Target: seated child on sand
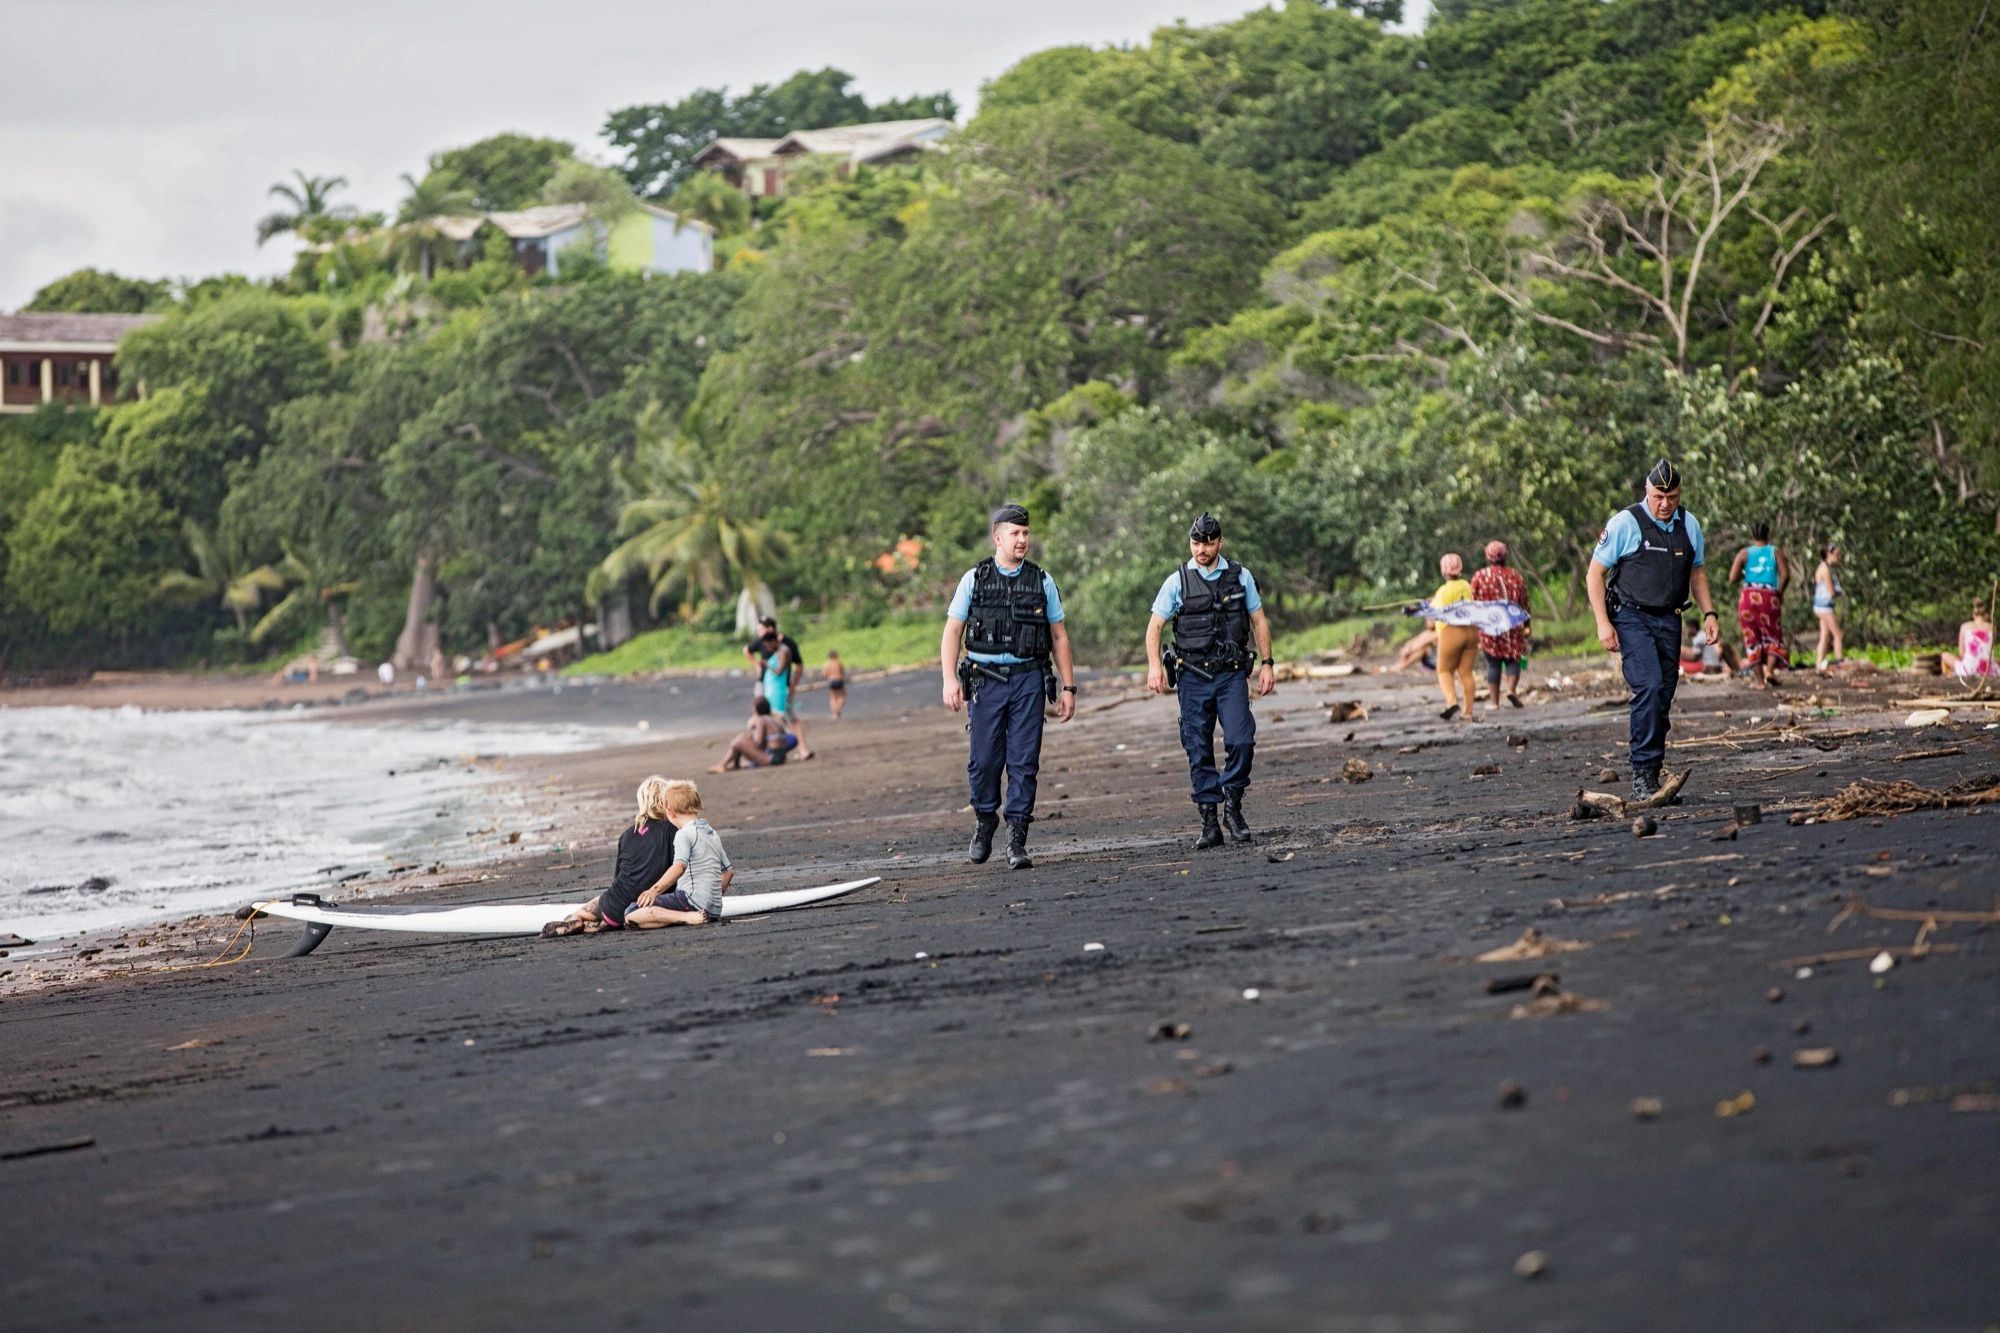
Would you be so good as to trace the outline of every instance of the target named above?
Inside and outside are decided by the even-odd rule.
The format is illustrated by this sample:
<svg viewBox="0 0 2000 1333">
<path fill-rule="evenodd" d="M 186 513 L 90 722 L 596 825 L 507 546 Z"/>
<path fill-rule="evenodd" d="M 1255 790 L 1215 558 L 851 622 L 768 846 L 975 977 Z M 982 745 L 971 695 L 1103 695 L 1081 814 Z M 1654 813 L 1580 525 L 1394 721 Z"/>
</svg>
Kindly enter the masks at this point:
<svg viewBox="0 0 2000 1333">
<path fill-rule="evenodd" d="M 761 697 L 754 700 L 753 712 L 744 730 L 731 740 L 722 759 L 707 770 L 712 773 L 720 773 L 745 766 L 760 767 L 784 764 L 789 754 L 799 743 L 796 735 L 788 731 L 782 719 L 776 715 L 768 699 Z"/>
<path fill-rule="evenodd" d="M 544 938 L 622 928 L 648 929 L 674 925 L 697 925 L 720 918 L 723 892 L 733 877 L 733 869 L 717 834 L 701 816 L 700 794 L 693 782 L 651 776 L 637 790 L 638 811 L 632 825 L 620 834 L 614 883 L 571 916 L 543 927 Z"/>
</svg>

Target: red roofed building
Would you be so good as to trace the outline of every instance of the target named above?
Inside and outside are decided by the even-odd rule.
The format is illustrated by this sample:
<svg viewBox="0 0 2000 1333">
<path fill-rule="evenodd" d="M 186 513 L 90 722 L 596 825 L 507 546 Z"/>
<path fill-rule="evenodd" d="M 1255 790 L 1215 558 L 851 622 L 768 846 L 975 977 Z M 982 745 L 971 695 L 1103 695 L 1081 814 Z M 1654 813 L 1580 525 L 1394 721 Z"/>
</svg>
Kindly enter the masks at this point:
<svg viewBox="0 0 2000 1333">
<path fill-rule="evenodd" d="M 48 403 L 95 406 L 129 396 L 113 362 L 118 342 L 126 332 L 160 318 L 149 314 L 25 313 L 0 315 L 0 412 L 29 413 Z"/>
</svg>

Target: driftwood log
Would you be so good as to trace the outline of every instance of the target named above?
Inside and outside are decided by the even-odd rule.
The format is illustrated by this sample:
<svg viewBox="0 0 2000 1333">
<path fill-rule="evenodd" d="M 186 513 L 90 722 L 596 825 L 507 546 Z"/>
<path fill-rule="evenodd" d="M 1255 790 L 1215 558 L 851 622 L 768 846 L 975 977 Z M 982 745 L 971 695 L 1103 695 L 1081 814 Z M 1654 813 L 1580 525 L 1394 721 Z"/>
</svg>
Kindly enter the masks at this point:
<svg viewBox="0 0 2000 1333">
<path fill-rule="evenodd" d="M 1643 801 L 1634 801 L 1609 793 L 1579 790 L 1576 799 L 1578 805 L 1598 810 L 1608 815 L 1621 817 L 1630 812 L 1660 808 L 1673 804 L 1692 774 L 1692 768 L 1667 776 L 1657 793 Z"/>
</svg>

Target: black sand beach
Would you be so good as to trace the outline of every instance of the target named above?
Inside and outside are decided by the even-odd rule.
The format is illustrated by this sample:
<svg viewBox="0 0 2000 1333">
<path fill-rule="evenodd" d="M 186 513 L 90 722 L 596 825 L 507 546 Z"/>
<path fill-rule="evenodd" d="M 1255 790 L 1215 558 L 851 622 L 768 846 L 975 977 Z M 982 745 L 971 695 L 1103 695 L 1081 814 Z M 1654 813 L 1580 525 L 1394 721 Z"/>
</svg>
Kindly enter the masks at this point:
<svg viewBox="0 0 2000 1333">
<path fill-rule="evenodd" d="M 1919 733 L 1897 727 L 1908 679 L 1789 688 L 1804 733 L 1683 749 L 1689 800 L 1640 841 L 1622 820 L 1572 821 L 1572 797 L 1622 760 L 1623 713 L 1608 682 L 1452 729 L 1419 676 L 1288 684 L 1262 705 L 1252 845 L 1196 855 L 1170 704 L 1095 682 L 1074 725 L 1050 728 L 1032 872 L 963 865 L 963 737 L 926 672 L 858 689 L 851 721 L 813 730 L 823 759 L 700 781 L 747 891 L 874 874 L 885 883 L 840 905 L 689 931 L 551 941 L 335 936 L 310 959 L 282 960 L 295 930 L 264 922 L 251 960 L 233 967 L 105 978 L 0 999 L 0 1326 L 11 1328 L 1102 1328 L 1162 1325 L 1334 1330 L 1988 1328 L 2000 1321 L 2000 948 L 1993 925 L 1939 923 L 1928 956 L 1874 976 L 1865 957 L 1797 970 L 1783 959 L 1913 943 L 1922 923 L 1859 917 L 1827 930 L 1843 903 L 1980 913 L 2000 899 L 2000 810 L 1990 807 L 1791 826 L 1786 811 L 1868 776 L 1942 785 L 2000 770 L 1983 709 Z M 583 839 L 578 851 L 509 864 L 431 897 L 459 902 L 581 897 L 599 887 L 636 778 L 705 767 L 720 739 L 647 745 L 516 766 Z M 1774 701 L 1734 684 L 1684 688 L 1676 739 L 1749 729 Z M 1470 962 L 1532 929 L 1589 947 L 1527 962 Z M 1487 993 L 1490 979 L 1559 973 L 1556 994 Z M 1364 700 L 1367 720 L 1328 725 L 1327 699 Z M 1765 819 L 1719 841 L 1734 805 L 1753 801 Z M 608 686 L 559 697 L 615 712 L 620 689 Z M 1795 1068 L 1795 1051 L 1831 1048 L 1835 1064 Z M 1540 1277 L 1515 1275 L 1527 1251 L 1546 1256 Z M 228 936 L 211 922 L 200 958 Z"/>
</svg>

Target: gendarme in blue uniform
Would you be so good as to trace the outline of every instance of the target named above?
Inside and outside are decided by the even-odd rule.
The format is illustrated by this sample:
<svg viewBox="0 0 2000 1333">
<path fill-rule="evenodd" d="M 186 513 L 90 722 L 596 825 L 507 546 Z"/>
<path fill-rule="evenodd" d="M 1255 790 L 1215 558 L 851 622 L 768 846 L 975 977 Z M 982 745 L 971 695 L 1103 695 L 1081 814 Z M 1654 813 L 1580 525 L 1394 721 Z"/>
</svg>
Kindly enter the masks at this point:
<svg viewBox="0 0 2000 1333">
<path fill-rule="evenodd" d="M 1197 806 L 1215 807 L 1232 798 L 1239 802 L 1249 785 L 1255 746 L 1255 723 L 1249 700 L 1248 675 L 1256 660 L 1250 637 L 1249 616 L 1261 608 L 1261 598 L 1252 572 L 1219 556 L 1213 569 L 1203 570 L 1192 558 L 1165 579 L 1152 605 L 1151 612 L 1174 625 L 1176 649 L 1181 658 L 1176 685 L 1180 716 L 1180 737 L 1189 766 L 1192 799 Z M 1224 737 L 1224 764 L 1219 772 L 1214 761 L 1214 730 L 1219 720 Z"/>
<path fill-rule="evenodd" d="M 1623 673 L 1631 693 L 1629 762 L 1635 773 L 1657 773 L 1663 761 L 1673 699 L 1678 680 L 1682 609 L 1687 605 L 1692 573 L 1706 563 L 1702 527 L 1694 515 L 1681 507 L 1663 524 L 1640 503 L 1614 514 L 1605 527 L 1591 559 L 1606 569 L 1607 608 L 1618 636 Z"/>
<path fill-rule="evenodd" d="M 1044 670 L 1050 655 L 1049 627 L 1062 622 L 1065 614 L 1055 580 L 1028 561 L 1008 569 L 990 557 L 961 577 L 947 615 L 967 624 L 967 657 L 985 667 L 967 704 L 970 750 L 967 768 L 970 802 L 977 816 L 989 817 L 1001 808 L 1001 770 L 1008 778 L 1004 819 L 1011 826 L 1031 823 L 1036 799 L 1046 699 Z M 1033 570 L 1037 587 L 1018 586 L 1022 575 Z"/>
</svg>

